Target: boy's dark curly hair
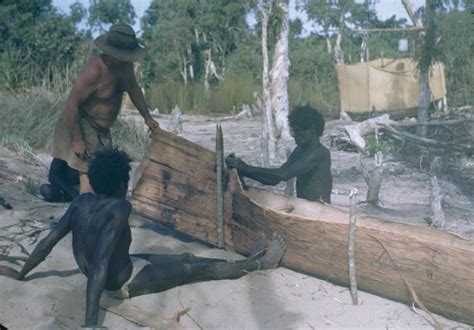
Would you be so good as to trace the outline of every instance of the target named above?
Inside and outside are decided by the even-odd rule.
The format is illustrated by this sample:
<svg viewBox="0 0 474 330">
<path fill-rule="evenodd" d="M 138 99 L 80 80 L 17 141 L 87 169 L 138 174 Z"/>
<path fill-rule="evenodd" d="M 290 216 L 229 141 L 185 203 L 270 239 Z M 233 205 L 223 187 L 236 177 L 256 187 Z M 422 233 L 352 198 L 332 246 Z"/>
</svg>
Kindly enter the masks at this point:
<svg viewBox="0 0 474 330">
<path fill-rule="evenodd" d="M 96 194 L 103 194 L 111 196 L 115 194 L 121 189 L 123 184 L 127 184 L 129 180 L 129 175 L 131 158 L 126 153 L 115 148 L 106 148 L 106 149 L 98 151 L 93 159 L 89 161 L 88 175 L 91 186 Z"/>
<path fill-rule="evenodd" d="M 294 108 L 290 113 L 288 117 L 290 126 L 294 129 L 296 127 L 303 129 L 314 128 L 319 136 L 323 134 L 325 123 L 324 118 L 320 112 L 309 105 L 299 105 Z"/>
</svg>

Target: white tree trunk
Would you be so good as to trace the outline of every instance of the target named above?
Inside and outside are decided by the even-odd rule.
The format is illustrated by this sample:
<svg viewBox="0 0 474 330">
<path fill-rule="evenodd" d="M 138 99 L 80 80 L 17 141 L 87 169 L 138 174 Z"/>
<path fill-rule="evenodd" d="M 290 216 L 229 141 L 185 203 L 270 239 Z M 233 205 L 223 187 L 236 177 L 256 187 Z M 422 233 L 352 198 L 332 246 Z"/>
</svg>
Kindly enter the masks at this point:
<svg viewBox="0 0 474 330">
<path fill-rule="evenodd" d="M 271 100 L 272 110 L 275 116 L 276 134 L 277 139 L 290 139 L 291 137 L 288 122 L 289 103 L 288 98 L 288 87 L 289 67 L 288 48 L 289 26 L 289 22 L 288 5 L 287 0 L 278 0 L 277 6 L 278 5 L 283 14 L 278 38 L 274 50 L 272 62 L 272 68 L 270 73 L 271 77 Z"/>
<path fill-rule="evenodd" d="M 337 64 L 344 64 L 344 55 L 341 47 L 342 37 L 342 33 L 344 25 L 344 16 L 342 13 L 339 20 L 339 27 L 337 32 L 336 43 L 334 48 L 334 52 L 335 60 Z"/>
<path fill-rule="evenodd" d="M 205 51 L 205 73 L 204 82 L 206 90 L 209 90 L 209 81 L 210 77 L 214 76 L 215 77 L 219 80 L 223 80 L 223 79 L 217 72 L 216 67 L 212 59 L 212 49 L 210 48 Z"/>
<path fill-rule="evenodd" d="M 259 4 L 261 9 L 262 21 L 262 54 L 263 60 L 262 83 L 262 122 L 263 126 L 262 133 L 262 149 L 264 164 L 267 168 L 270 164 L 270 159 L 274 159 L 276 155 L 276 145 L 274 129 L 274 125 L 271 107 L 271 101 L 269 73 L 269 65 L 267 41 L 268 23 L 271 12 L 271 1 L 260 0 Z"/>
</svg>

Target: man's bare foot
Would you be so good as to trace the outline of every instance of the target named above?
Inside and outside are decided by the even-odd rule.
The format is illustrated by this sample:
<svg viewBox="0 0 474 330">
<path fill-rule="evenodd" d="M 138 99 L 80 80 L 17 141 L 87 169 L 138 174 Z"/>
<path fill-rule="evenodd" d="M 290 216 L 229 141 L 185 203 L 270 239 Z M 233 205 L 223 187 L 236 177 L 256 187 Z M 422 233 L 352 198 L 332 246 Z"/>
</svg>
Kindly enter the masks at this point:
<svg viewBox="0 0 474 330">
<path fill-rule="evenodd" d="M 254 259 L 262 256 L 262 255 L 266 250 L 266 235 L 262 232 L 258 232 L 254 241 L 252 245 L 252 248 L 250 254 L 249 259 Z"/>
<path fill-rule="evenodd" d="M 274 232 L 272 239 L 272 244 L 263 257 L 259 259 L 262 269 L 267 269 L 276 268 L 283 257 L 286 250 L 286 244 L 283 239 L 280 235 Z"/>
</svg>

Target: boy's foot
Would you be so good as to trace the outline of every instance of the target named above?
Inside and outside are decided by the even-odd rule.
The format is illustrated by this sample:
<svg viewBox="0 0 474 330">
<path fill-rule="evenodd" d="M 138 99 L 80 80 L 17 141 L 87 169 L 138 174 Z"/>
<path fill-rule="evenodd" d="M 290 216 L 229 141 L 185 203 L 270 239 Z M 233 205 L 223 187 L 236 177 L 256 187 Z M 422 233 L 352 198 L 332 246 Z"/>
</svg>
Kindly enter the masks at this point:
<svg viewBox="0 0 474 330">
<path fill-rule="evenodd" d="M 262 269 L 267 269 L 276 268 L 283 257 L 286 250 L 286 244 L 281 236 L 277 233 L 273 233 L 272 244 L 263 257 L 259 259 Z"/>
<path fill-rule="evenodd" d="M 262 232 L 258 232 L 254 241 L 252 245 L 252 248 L 249 257 L 249 259 L 254 259 L 260 257 L 266 250 L 266 235 Z"/>
</svg>

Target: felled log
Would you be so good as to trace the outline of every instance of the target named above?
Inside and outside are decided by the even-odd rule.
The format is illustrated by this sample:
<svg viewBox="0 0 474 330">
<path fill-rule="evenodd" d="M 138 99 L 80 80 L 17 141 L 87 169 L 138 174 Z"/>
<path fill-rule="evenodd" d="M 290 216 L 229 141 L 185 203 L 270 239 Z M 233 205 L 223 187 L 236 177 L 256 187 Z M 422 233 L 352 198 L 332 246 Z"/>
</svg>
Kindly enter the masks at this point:
<svg viewBox="0 0 474 330">
<path fill-rule="evenodd" d="M 355 258 L 357 283 L 358 289 L 401 302 L 423 304 L 428 310 L 462 322 L 474 324 L 474 241 L 461 238 L 455 235 L 430 228 L 387 221 L 361 215 L 357 219 Z M 251 188 L 244 192 L 234 169 L 227 174 L 224 186 L 224 239 L 226 247 L 243 254 L 249 254 L 255 234 L 260 230 L 270 237 L 274 231 L 280 233 L 289 247 L 281 263 L 286 267 L 322 278 L 341 285 L 349 286 L 348 255 L 348 245 L 349 213 L 347 209 L 280 195 L 266 190 Z M 153 138 L 148 155 L 141 164 L 141 176 L 132 194 L 134 212 L 211 244 L 217 245 L 215 157 L 213 153 L 184 139 L 167 132 L 162 131 Z"/>
</svg>

